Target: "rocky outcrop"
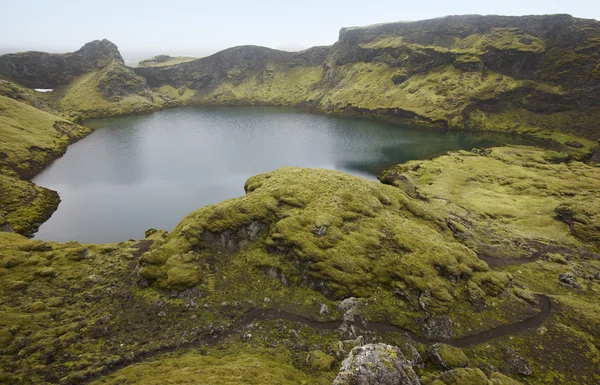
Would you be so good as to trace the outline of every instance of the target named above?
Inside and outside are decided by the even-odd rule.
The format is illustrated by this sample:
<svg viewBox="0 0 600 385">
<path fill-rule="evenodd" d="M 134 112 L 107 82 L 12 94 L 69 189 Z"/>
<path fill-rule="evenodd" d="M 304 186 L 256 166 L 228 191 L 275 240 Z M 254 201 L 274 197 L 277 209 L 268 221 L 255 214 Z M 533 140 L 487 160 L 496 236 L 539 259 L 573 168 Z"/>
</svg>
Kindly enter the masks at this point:
<svg viewBox="0 0 600 385">
<path fill-rule="evenodd" d="M 419 378 L 414 371 L 412 367 L 412 363 L 404 357 L 403 353 L 396 347 L 384 344 L 369 344 L 354 348 L 350 353 L 349 357 L 344 360 L 339 373 L 333 382 L 333 385 L 354 385 L 369 384 L 392 385 L 420 385 Z"/>
<path fill-rule="evenodd" d="M 148 83 L 154 87 L 167 84 L 177 87 L 185 86 L 191 89 L 204 92 L 208 92 L 224 82 L 240 82 L 250 76 L 256 76 L 267 77 L 275 71 L 274 64 L 291 68 L 301 66 L 321 66 L 331 51 L 331 47 L 315 47 L 302 52 L 294 53 L 256 46 L 240 46 L 224 50 L 208 57 L 177 64 L 172 66 L 156 67 L 135 67 L 135 72 L 147 79 Z"/>
<path fill-rule="evenodd" d="M 124 62 L 115 44 L 105 39 L 89 42 L 76 52 L 64 54 L 52 54 L 41 52 L 30 52 L 0 55 L 0 74 L 7 76 L 30 88 L 55 88 L 60 85 L 66 85 L 79 75 L 101 68 L 113 61 L 123 64 Z"/>
</svg>

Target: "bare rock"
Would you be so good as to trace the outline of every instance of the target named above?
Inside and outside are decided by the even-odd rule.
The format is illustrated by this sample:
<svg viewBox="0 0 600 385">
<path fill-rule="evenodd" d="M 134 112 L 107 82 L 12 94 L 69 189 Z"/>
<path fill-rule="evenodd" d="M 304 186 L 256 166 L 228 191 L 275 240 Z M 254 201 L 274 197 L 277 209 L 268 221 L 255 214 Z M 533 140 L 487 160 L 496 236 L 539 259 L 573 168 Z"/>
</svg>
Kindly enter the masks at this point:
<svg viewBox="0 0 600 385">
<path fill-rule="evenodd" d="M 407 359 L 398 348 L 390 345 L 382 344 L 370 344 L 354 348 L 348 357 L 343 361 L 341 369 L 334 381 L 332 385 L 359 385 L 368 384 L 391 385 L 420 385 L 419 379 L 412 367 L 412 363 Z"/>
</svg>

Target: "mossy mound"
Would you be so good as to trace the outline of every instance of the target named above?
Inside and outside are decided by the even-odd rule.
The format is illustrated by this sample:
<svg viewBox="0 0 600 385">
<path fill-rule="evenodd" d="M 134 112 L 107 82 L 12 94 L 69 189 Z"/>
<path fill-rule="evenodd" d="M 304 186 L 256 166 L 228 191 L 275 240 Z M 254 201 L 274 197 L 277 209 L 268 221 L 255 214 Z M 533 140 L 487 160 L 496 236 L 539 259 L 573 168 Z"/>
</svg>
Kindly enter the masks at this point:
<svg viewBox="0 0 600 385">
<path fill-rule="evenodd" d="M 0 165 L 5 171 L 9 170 L 24 178 L 30 178 L 49 164 L 52 160 L 65 151 L 68 145 L 88 134 L 90 130 L 47 112 L 40 110 L 21 101 L 0 95 Z"/>
<path fill-rule="evenodd" d="M 132 71 L 120 63 L 113 61 L 106 69 L 98 82 L 98 89 L 103 95 L 105 99 L 112 99 L 117 100 L 130 94 L 135 94 L 143 96 L 149 96 L 149 90 L 144 78 L 138 76 Z"/>
<path fill-rule="evenodd" d="M 512 276 L 494 272 L 470 250 L 455 240 L 443 217 L 425 203 L 410 197 L 397 189 L 334 171 L 312 169 L 284 168 L 250 178 L 246 184 L 247 196 L 203 208 L 191 214 L 176 227 L 162 246 L 141 256 L 139 274 L 159 287 L 184 289 L 194 285 L 212 293 L 212 276 L 220 274 L 216 264 L 226 265 L 242 259 L 247 266 L 268 272 L 270 276 L 281 279 L 284 284 L 319 291 L 330 299 L 337 300 L 350 296 L 373 299 L 365 310 L 384 318 L 390 318 L 415 330 L 420 330 L 415 321 L 424 315 L 462 318 L 466 316 L 452 310 L 459 308 L 473 312 L 469 292 L 478 291 L 490 304 L 489 312 L 503 306 L 515 312 L 505 320 L 532 307 L 511 294 Z M 488 318 L 491 313 L 483 312 L 478 317 Z"/>
<path fill-rule="evenodd" d="M 423 199 L 427 199 L 435 206 L 449 213 L 448 221 L 456 237 L 471 245 L 481 257 L 508 258 L 529 258 L 552 252 L 554 246 L 559 246 L 563 252 L 577 254 L 579 249 L 597 252 L 599 246 L 597 236 L 599 230 L 600 198 L 597 192 L 600 185 L 600 169 L 579 161 L 565 153 L 520 146 L 506 146 L 478 152 L 463 152 L 453 153 L 424 162 L 409 162 L 386 171 L 380 178 L 384 182 L 404 188 L 408 185 Z"/>
<path fill-rule="evenodd" d="M 4 219 L 3 228 L 13 230 L 21 234 L 30 234 L 54 212 L 60 200 L 56 192 L 35 185 L 27 181 L 49 164 L 53 160 L 65 152 L 68 145 L 89 134 L 91 130 L 56 116 L 38 108 L 49 108 L 48 99 L 39 97 L 29 90 L 5 81 L 0 81 L 0 214 Z"/>
</svg>

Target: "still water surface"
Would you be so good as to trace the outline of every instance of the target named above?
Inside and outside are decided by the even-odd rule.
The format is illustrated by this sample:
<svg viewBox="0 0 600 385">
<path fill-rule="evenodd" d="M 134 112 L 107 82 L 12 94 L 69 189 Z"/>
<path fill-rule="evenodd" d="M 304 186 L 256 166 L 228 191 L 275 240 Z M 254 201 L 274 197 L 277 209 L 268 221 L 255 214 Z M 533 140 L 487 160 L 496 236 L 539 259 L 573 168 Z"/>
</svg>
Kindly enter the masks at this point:
<svg viewBox="0 0 600 385">
<path fill-rule="evenodd" d="M 62 200 L 58 209 L 36 234 L 37 239 L 60 241 L 75 240 L 82 242 L 117 242 L 131 238 L 140 239 L 148 228 L 172 229 L 187 214 L 200 207 L 244 194 L 243 186 L 247 177 L 284 166 L 318 167 L 339 170 L 370 179 L 389 166 L 412 159 L 424 159 L 446 151 L 511 143 L 532 144 L 525 139 L 487 133 L 442 132 L 433 130 L 394 126 L 372 121 L 317 115 L 290 109 L 252 107 L 210 108 L 190 107 L 165 110 L 142 116 L 113 118 L 90 121 L 85 124 L 96 129 L 90 136 L 70 147 L 66 154 L 34 179 L 35 183 L 58 191 Z"/>
</svg>

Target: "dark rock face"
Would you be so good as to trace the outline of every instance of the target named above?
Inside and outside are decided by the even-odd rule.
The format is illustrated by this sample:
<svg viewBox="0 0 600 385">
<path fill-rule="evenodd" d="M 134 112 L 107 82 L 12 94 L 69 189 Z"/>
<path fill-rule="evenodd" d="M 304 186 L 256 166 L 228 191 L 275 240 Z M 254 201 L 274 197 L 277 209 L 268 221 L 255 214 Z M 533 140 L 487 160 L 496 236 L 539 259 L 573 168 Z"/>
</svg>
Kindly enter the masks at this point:
<svg viewBox="0 0 600 385">
<path fill-rule="evenodd" d="M 124 63 L 116 45 L 105 39 L 89 42 L 76 52 L 64 54 L 52 54 L 40 52 L 30 52 L 11 54 L 0 56 L 0 74 L 8 76 L 27 86 L 34 88 L 54 88 L 60 85 L 67 84 L 77 76 L 105 66 L 114 60 L 120 64 Z"/>
<path fill-rule="evenodd" d="M 267 225 L 261 222 L 255 221 L 246 226 L 243 226 L 236 230 L 228 230 L 218 233 L 206 231 L 202 234 L 202 240 L 213 246 L 215 246 L 233 251 L 238 250 L 249 242 L 254 241 L 260 236 L 267 227 Z"/>
<path fill-rule="evenodd" d="M 105 99 L 118 99 L 130 94 L 134 94 L 146 96 L 148 89 L 145 79 L 137 75 L 128 68 L 120 64 L 112 64 L 106 71 L 99 80 L 98 85 L 98 89 L 103 95 Z"/>
<path fill-rule="evenodd" d="M 339 373 L 332 385 L 356 385 L 369 384 L 392 385 L 420 385 L 419 379 L 412 367 L 412 363 L 404 357 L 403 353 L 396 347 L 384 344 L 370 344 L 354 348 L 343 362 Z"/>
<path fill-rule="evenodd" d="M 559 281 L 563 283 L 563 284 L 573 288 L 577 288 L 577 289 L 581 288 L 580 284 L 578 283 L 576 278 L 575 275 L 569 272 L 564 272 L 566 273 L 561 273 L 559 276 Z"/>
<path fill-rule="evenodd" d="M 248 74 L 258 74 L 263 77 L 268 71 L 268 64 L 275 64 L 293 67 L 304 65 L 322 65 L 331 51 L 331 47 L 314 47 L 305 51 L 294 53 L 276 50 L 264 47 L 254 46 L 240 46 L 224 50 L 208 57 L 182 63 L 177 65 L 164 67 L 139 67 L 134 69 L 137 74 L 147 79 L 149 85 L 153 87 L 163 84 L 169 84 L 176 87 L 180 87 L 185 85 L 189 88 L 200 91 L 210 91 L 225 80 L 244 80 Z"/>
</svg>

